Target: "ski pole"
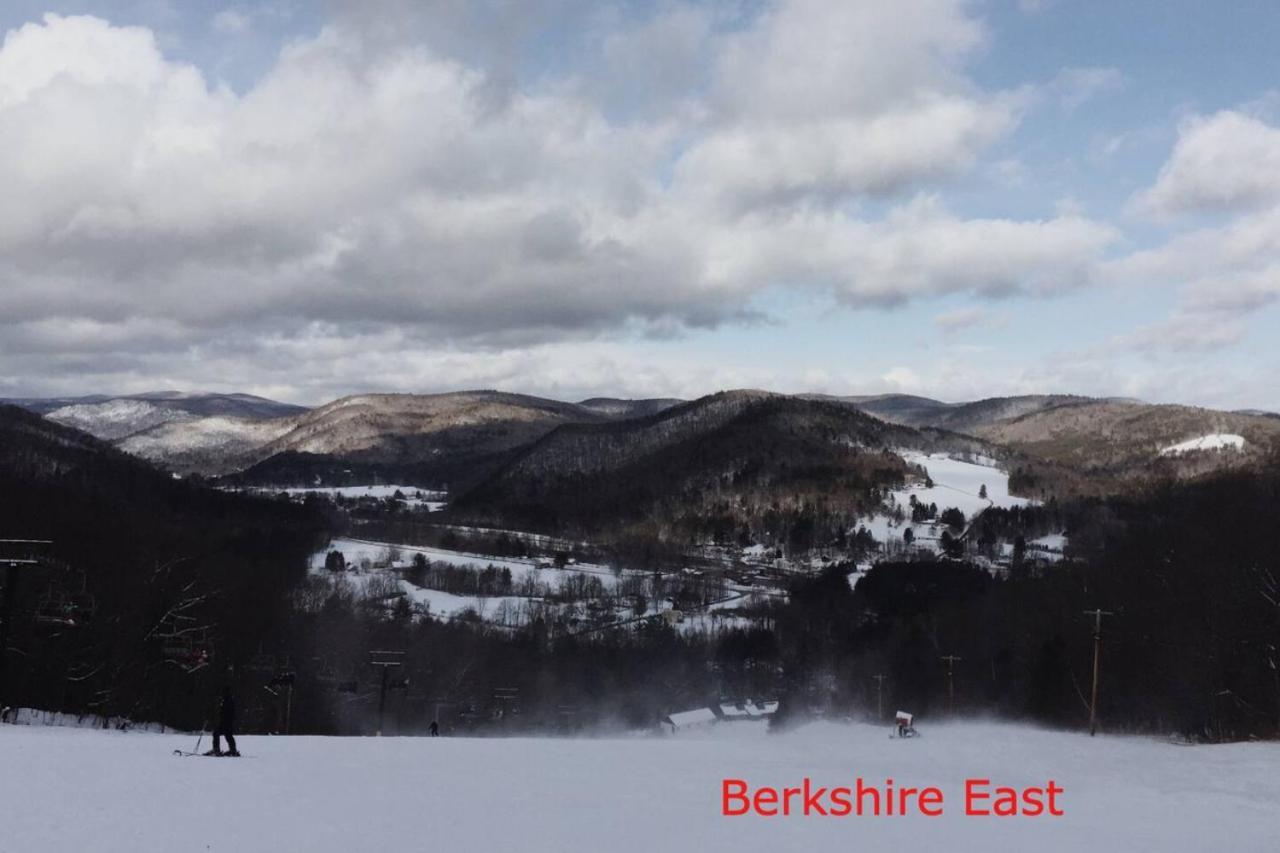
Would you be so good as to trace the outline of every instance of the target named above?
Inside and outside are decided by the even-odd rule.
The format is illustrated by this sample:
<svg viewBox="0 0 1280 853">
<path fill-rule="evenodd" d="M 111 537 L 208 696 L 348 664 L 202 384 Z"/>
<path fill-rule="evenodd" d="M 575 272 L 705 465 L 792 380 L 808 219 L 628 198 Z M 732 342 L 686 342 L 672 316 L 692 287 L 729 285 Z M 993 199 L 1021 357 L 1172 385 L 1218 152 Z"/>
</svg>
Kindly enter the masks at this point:
<svg viewBox="0 0 1280 853">
<path fill-rule="evenodd" d="M 198 755 L 200 747 L 205 731 L 208 727 L 208 720 L 206 719 L 201 729 L 194 749 L 191 755 Z M 179 749 L 174 749 L 174 755 L 181 755 L 185 754 Z"/>
<path fill-rule="evenodd" d="M 198 755 L 200 752 L 200 747 L 205 731 L 208 727 L 208 719 L 206 719 L 203 724 L 194 749 L 194 753 Z"/>
</svg>

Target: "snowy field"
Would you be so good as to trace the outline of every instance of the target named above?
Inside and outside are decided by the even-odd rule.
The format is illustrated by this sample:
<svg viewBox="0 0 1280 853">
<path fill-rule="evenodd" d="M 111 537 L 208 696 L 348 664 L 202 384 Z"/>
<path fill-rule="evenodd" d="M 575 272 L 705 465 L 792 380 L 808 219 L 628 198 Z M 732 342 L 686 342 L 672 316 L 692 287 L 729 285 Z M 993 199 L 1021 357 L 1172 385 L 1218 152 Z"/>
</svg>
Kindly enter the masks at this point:
<svg viewBox="0 0 1280 853">
<path fill-rule="evenodd" d="M 350 538 L 338 538 L 331 541 L 328 547 L 312 555 L 311 564 L 312 571 L 323 571 L 325 559 L 329 551 L 336 550 L 342 552 L 349 565 L 360 566 L 365 560 L 374 565 L 384 561 L 388 554 L 399 551 L 401 560 L 407 563 L 419 552 L 429 561 L 481 570 L 491 565 L 499 569 L 507 569 L 511 572 L 513 581 L 518 583 L 534 572 L 539 580 L 555 585 L 562 579 L 571 575 L 587 575 L 599 578 L 606 587 L 615 586 L 618 577 L 609 567 L 590 563 L 576 563 L 563 569 L 552 567 L 538 569 L 539 561 L 532 558 L 500 557 L 449 550 L 426 546 L 417 546 Z"/>
<path fill-rule="evenodd" d="M 1028 505 L 1033 501 L 1010 495 L 1008 485 L 1008 474 L 997 467 L 993 460 L 967 461 L 952 458 L 946 454 L 927 454 L 916 451 L 904 450 L 899 453 L 907 463 L 924 467 L 933 483 L 932 488 L 919 483 L 892 492 L 892 501 L 909 515 L 909 504 L 912 496 L 922 505 L 936 504 L 940 513 L 951 506 L 960 509 L 968 520 L 989 507 L 1015 507 Z M 901 539 L 905 530 L 911 528 L 918 546 L 938 550 L 937 541 L 944 527 L 937 524 L 904 522 L 899 524 L 887 514 L 879 514 L 861 520 L 859 526 L 864 527 L 881 543 Z M 985 485 L 986 498 L 979 496 Z"/>
<path fill-rule="evenodd" d="M 275 494 L 283 492 L 293 496 L 319 495 L 331 498 L 338 497 L 349 499 L 367 498 L 381 500 L 394 497 L 398 493 L 402 495 L 406 506 L 413 508 L 423 507 L 430 512 L 435 512 L 445 507 L 445 492 L 422 489 L 413 486 L 391 485 L 359 485 L 336 487 L 296 487 L 265 490 Z"/>
<path fill-rule="evenodd" d="M 363 539 L 337 538 L 311 557 L 310 568 L 313 575 L 333 577 L 324 566 L 326 555 L 333 550 L 341 551 L 348 564 L 358 569 L 336 576 L 335 580 L 359 591 L 365 590 L 373 579 L 388 572 L 387 561 L 398 552 L 398 561 L 407 566 L 418 552 L 431 561 L 479 571 L 491 565 L 511 572 L 513 583 L 518 585 L 530 577 L 551 590 L 558 590 L 574 576 L 598 579 L 605 591 L 616 590 L 622 578 L 635 572 L 616 572 L 608 566 L 591 563 L 574 563 L 558 569 L 539 559 L 488 556 L 425 546 L 414 546 Z M 397 586 L 414 604 L 427 605 L 433 618 L 455 619 L 472 610 L 485 622 L 507 626 L 523 624 L 530 613 L 544 606 L 542 599 L 508 595 L 484 596 L 464 595 L 418 587 L 406 580 L 398 579 Z M 709 632 L 753 626 L 749 618 L 718 612 L 759 603 L 765 593 L 727 583 L 725 598 L 702 610 L 686 611 L 676 629 L 684 633 Z M 617 622 L 634 622 L 638 618 L 628 607 L 616 611 Z M 665 602 L 656 607 L 651 604 L 642 618 L 656 617 L 672 606 Z"/>
<path fill-rule="evenodd" d="M 1025 506 L 1031 502 L 1026 499 L 1009 495 L 1008 474 L 991 464 L 978 464 L 951 458 L 945 454 L 929 454 L 907 451 L 901 454 L 907 463 L 924 466 L 935 486 L 927 488 L 922 484 L 893 493 L 898 503 L 906 505 L 913 494 L 921 504 L 936 503 L 940 511 L 949 507 L 959 508 L 969 518 L 990 506 L 1007 507 Z M 985 499 L 978 495 L 984 485 L 988 491 Z"/>
<path fill-rule="evenodd" d="M 1280 829 L 1280 743 L 1182 747 L 1145 739 L 1064 734 L 990 723 L 924 724 L 919 740 L 891 741 L 880 726 L 819 724 L 784 735 L 767 735 L 756 723 L 738 723 L 671 738 L 566 739 L 241 738 L 242 760 L 172 757 L 174 748 L 191 749 L 191 737 L 0 726 L 0 849 L 30 853 L 185 853 L 189 851 L 345 853 L 368 850 L 527 851 L 533 853 L 692 851 L 947 851 L 953 853 L 1114 851 L 1263 853 L 1276 850 Z M 725 817 L 720 814 L 721 779 L 742 778 L 751 785 L 850 784 L 860 775 L 871 783 L 941 787 L 945 798 L 942 817 Z M 1041 787 L 1051 778 L 1062 788 L 1063 817 L 973 817 L 962 814 L 964 779 L 987 776 L 997 784 Z"/>
<path fill-rule="evenodd" d="M 1241 435 L 1216 433 L 1202 436 L 1166 447 L 1161 450 L 1161 455 L 1179 455 L 1199 451 L 1213 451 L 1226 449 L 1237 450 L 1243 450 L 1246 441 Z"/>
</svg>

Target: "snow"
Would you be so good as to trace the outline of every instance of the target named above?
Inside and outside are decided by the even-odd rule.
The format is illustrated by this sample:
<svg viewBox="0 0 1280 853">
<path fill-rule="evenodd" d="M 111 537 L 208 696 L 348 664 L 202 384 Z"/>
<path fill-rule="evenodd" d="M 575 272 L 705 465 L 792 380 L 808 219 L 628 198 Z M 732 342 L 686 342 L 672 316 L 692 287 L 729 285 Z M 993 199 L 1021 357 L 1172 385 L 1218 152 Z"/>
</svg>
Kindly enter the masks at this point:
<svg viewBox="0 0 1280 853">
<path fill-rule="evenodd" d="M 1098 737 L 982 722 L 942 724 L 919 718 L 920 739 L 889 740 L 889 726 L 817 724 L 782 735 L 767 735 L 761 723 L 734 723 L 664 738 L 541 739 L 238 737 L 244 759 L 179 758 L 170 752 L 194 746 L 192 737 L 0 725 L 0 824 L 5 850 L 51 853 L 184 853 L 198 851 L 345 853 L 361 850 L 523 851 L 537 853 L 607 849 L 616 853 L 662 851 L 945 851 L 960 853 L 1025 850 L 1048 853 L 1094 849 L 1134 851 L 1270 851 L 1280 833 L 1280 743 L 1184 747 L 1144 738 Z M 777 787 L 799 785 L 807 775 L 817 785 L 845 785 L 860 775 L 871 783 L 941 787 L 945 798 L 942 817 L 723 817 L 719 794 L 724 777 Z M 1050 777 L 1062 788 L 1063 817 L 972 818 L 963 814 L 963 782 L 973 776 L 1011 785 L 1044 785 Z"/>
<path fill-rule="evenodd" d="M 1027 550 L 1030 555 L 1054 562 L 1061 560 L 1068 542 L 1067 537 L 1063 534 L 1051 534 L 1026 541 Z"/>
<path fill-rule="evenodd" d="M 150 429 L 131 435 L 121 443 L 120 447 L 127 452 L 150 459 L 164 459 L 171 455 L 196 452 L 230 451 L 238 446 L 247 447 L 268 442 L 287 432 L 291 422 L 287 419 L 274 419 L 262 420 L 221 415 L 215 415 L 190 419 L 174 420 L 157 429 Z"/>
<path fill-rule="evenodd" d="M 398 491 L 403 496 L 406 506 L 413 508 L 424 507 L 430 512 L 437 512 L 445 506 L 445 493 L 412 486 L 396 485 L 358 485 L 338 487 L 298 487 L 268 490 L 276 494 L 283 492 L 292 496 L 321 495 L 331 497 L 339 496 L 350 499 L 357 498 L 369 498 L 381 500 L 394 497 Z"/>
<path fill-rule="evenodd" d="M 709 708 L 700 708 L 671 714 L 666 718 L 676 730 L 681 730 L 695 727 L 712 725 L 718 722 L 718 716 Z"/>
<path fill-rule="evenodd" d="M 1215 433 L 1202 436 L 1163 448 L 1160 452 L 1162 456 L 1171 455 L 1179 455 L 1197 451 L 1220 450 L 1227 449 L 1240 450 L 1244 448 L 1245 440 L 1242 436 L 1235 434 Z"/>
<path fill-rule="evenodd" d="M 468 609 L 474 611 L 483 618 L 493 619 L 505 604 L 508 613 L 514 614 L 523 608 L 536 605 L 537 600 L 518 596 L 464 596 L 437 590 L 418 587 L 406 581 L 400 581 L 400 587 L 415 604 L 429 604 L 431 617 L 447 619 L 455 619 Z"/>
<path fill-rule="evenodd" d="M 510 558 L 455 551 L 426 546 L 412 546 L 380 541 L 351 538 L 336 538 L 324 549 L 313 554 L 310 565 L 313 571 L 324 570 L 325 557 L 329 551 L 336 550 L 342 552 L 349 565 L 360 566 L 365 559 L 374 564 L 384 559 L 389 552 L 397 549 L 405 560 L 412 560 L 414 554 L 421 553 L 430 561 L 481 570 L 491 565 L 499 569 L 511 570 L 513 582 L 518 583 L 535 571 L 537 579 L 554 586 L 560 580 L 570 575 L 581 574 L 597 576 L 607 589 L 617 584 L 617 576 L 609 567 L 587 563 L 576 563 L 563 569 L 538 567 L 539 560 L 532 558 Z"/>
<path fill-rule="evenodd" d="M 901 525 L 885 512 L 860 519 L 857 526 L 866 528 L 880 544 L 901 538 L 907 528 L 913 531 L 915 547 L 940 552 L 940 538 L 945 526 L 934 522 L 914 523 L 910 521 L 910 500 L 912 496 L 923 505 L 936 504 L 940 513 L 953 506 L 963 512 L 967 521 L 991 506 L 1007 508 L 1030 505 L 1034 501 L 1011 495 L 1008 488 L 1008 474 L 997 467 L 995 460 L 984 457 L 973 457 L 967 460 L 956 459 L 945 453 L 928 454 L 911 450 L 899 450 L 899 455 L 910 464 L 924 466 L 934 486 L 928 487 L 922 482 L 913 483 L 904 488 L 892 492 L 892 502 L 901 507 L 907 518 Z M 986 487 L 987 498 L 979 497 L 982 486 Z"/>
<path fill-rule="evenodd" d="M 1007 508 L 1025 506 L 1032 502 L 1027 499 L 1010 495 L 1008 488 L 1008 474 L 991 464 L 979 464 L 952 458 L 946 454 L 927 454 L 906 450 L 901 454 L 907 463 L 924 466 L 934 484 L 933 488 L 926 488 L 923 483 L 913 485 L 906 489 L 895 492 L 895 499 L 905 508 L 912 494 L 922 504 L 936 503 L 940 511 L 954 506 L 964 512 L 967 519 L 991 506 Z M 978 497 L 983 485 L 987 488 L 987 498 Z"/>
<path fill-rule="evenodd" d="M 192 417 L 186 413 L 140 400 L 116 399 L 98 403 L 86 403 L 63 406 L 48 413 L 47 417 L 56 422 L 82 430 L 104 440 L 116 440 L 155 426 L 177 420 L 185 420 Z"/>
<path fill-rule="evenodd" d="M 137 722 L 124 717 L 116 716 L 105 718 L 95 714 L 78 715 L 61 712 L 22 707 L 4 709 L 0 716 L 3 722 L 21 726 L 63 727 L 87 729 L 99 729 L 145 731 L 161 733 L 176 731 L 160 723 L 148 722 Z"/>
</svg>

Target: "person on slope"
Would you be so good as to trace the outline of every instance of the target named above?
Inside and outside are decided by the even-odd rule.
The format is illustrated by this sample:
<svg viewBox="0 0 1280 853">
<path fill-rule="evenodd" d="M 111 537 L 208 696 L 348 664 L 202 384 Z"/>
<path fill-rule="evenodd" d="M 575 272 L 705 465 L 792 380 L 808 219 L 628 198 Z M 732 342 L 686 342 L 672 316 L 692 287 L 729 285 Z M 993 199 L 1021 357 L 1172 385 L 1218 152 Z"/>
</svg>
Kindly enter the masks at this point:
<svg viewBox="0 0 1280 853">
<path fill-rule="evenodd" d="M 230 686 L 223 686 L 216 726 L 213 732 L 213 748 L 209 755 L 219 756 L 224 755 L 221 746 L 221 738 L 225 736 L 229 750 L 224 754 L 232 757 L 239 757 L 234 735 L 235 713 L 235 705 Z"/>
</svg>

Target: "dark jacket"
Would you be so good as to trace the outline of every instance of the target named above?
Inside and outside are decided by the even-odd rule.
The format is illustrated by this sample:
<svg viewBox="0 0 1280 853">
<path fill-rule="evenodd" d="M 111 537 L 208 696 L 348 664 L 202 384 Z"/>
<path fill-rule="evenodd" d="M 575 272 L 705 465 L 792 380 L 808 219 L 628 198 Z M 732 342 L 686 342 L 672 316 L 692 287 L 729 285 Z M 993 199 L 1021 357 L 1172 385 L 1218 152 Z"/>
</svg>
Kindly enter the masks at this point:
<svg viewBox="0 0 1280 853">
<path fill-rule="evenodd" d="M 220 728 L 229 729 L 234 726 L 235 716 L 235 705 L 234 700 L 229 690 L 223 693 L 220 703 L 218 720 Z"/>
</svg>

